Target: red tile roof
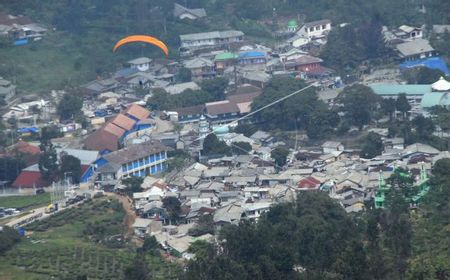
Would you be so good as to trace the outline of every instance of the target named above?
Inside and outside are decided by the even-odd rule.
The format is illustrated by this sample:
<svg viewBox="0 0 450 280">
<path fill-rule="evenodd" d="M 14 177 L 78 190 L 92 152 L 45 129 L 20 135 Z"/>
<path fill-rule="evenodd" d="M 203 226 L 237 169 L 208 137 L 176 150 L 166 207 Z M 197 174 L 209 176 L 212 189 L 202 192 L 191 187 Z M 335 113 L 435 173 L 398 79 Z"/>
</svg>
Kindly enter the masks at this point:
<svg viewBox="0 0 450 280">
<path fill-rule="evenodd" d="M 110 122 L 121 128 L 125 130 L 131 130 L 133 127 L 135 123 L 136 122 L 132 119 L 122 114 L 117 114 Z"/>
<path fill-rule="evenodd" d="M 41 173 L 38 171 L 27 171 L 25 170 L 21 172 L 12 185 L 13 187 L 20 188 L 18 187 L 25 188 L 34 188 L 32 187 L 39 188 L 46 187 L 50 185 L 50 183 L 42 178 Z"/>
<path fill-rule="evenodd" d="M 29 144 L 29 143 L 22 140 L 19 140 L 15 145 L 11 146 L 11 150 L 17 152 L 27 154 L 35 155 L 40 153 L 40 148 L 36 146 Z"/>
<path fill-rule="evenodd" d="M 84 142 L 85 147 L 89 150 L 93 150 L 100 151 L 107 150 L 114 151 L 118 150 L 118 147 L 119 137 L 103 129 L 99 129 L 87 137 Z"/>
<path fill-rule="evenodd" d="M 233 113 L 239 113 L 239 109 L 237 105 L 227 100 L 223 100 L 225 101 L 220 101 L 207 103 L 205 104 L 206 110 L 208 115 L 214 116 L 222 114 Z"/>
<path fill-rule="evenodd" d="M 309 176 L 309 177 L 303 179 L 298 182 L 298 187 L 302 189 L 314 189 L 318 187 L 319 187 L 320 183 L 321 182 L 313 177 Z"/>
<path fill-rule="evenodd" d="M 146 119 L 150 115 L 150 111 L 139 105 L 135 104 L 131 104 L 124 112 L 124 113 L 132 116 L 140 120 Z"/>
<path fill-rule="evenodd" d="M 110 133 L 114 135 L 118 138 L 122 137 L 126 130 L 112 123 L 108 123 L 102 128 L 98 130 L 103 130 Z"/>
</svg>

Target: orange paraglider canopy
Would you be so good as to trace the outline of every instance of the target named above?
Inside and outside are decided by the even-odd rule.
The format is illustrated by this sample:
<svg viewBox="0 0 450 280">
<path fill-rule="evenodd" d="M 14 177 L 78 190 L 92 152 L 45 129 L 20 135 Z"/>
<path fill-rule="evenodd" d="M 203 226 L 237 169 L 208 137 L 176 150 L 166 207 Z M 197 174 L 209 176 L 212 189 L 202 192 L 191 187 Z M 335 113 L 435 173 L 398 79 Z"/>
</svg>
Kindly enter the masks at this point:
<svg viewBox="0 0 450 280">
<path fill-rule="evenodd" d="M 161 41 L 151 36 L 143 35 L 132 35 L 121 39 L 121 40 L 117 42 L 113 49 L 113 53 L 114 52 L 120 47 L 125 44 L 135 42 L 143 42 L 147 43 L 152 44 L 158 47 L 164 52 L 167 57 L 168 55 L 168 47 Z"/>
</svg>

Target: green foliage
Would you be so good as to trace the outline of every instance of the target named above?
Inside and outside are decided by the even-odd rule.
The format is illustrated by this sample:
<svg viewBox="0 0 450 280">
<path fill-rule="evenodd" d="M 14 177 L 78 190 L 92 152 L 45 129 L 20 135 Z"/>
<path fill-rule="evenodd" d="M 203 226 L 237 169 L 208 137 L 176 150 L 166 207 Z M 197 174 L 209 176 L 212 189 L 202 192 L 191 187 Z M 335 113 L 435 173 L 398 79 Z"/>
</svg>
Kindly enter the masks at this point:
<svg viewBox="0 0 450 280">
<path fill-rule="evenodd" d="M 50 139 L 62 137 L 64 135 L 56 125 L 48 125 L 50 126 L 46 126 L 41 129 L 41 142 L 46 142 L 50 140 Z"/>
<path fill-rule="evenodd" d="M 4 255 L 3 254 L 14 246 L 14 244 L 20 241 L 20 237 L 17 231 L 16 230 L 6 226 L 0 231 L 0 255 Z"/>
<path fill-rule="evenodd" d="M 126 192 L 128 196 L 132 197 L 134 192 L 142 192 L 143 190 L 141 186 L 143 182 L 143 178 L 142 177 L 132 176 L 121 180 L 123 185 L 124 184 L 126 187 L 125 192 Z"/>
<path fill-rule="evenodd" d="M 383 149 L 383 145 L 381 137 L 377 134 L 373 132 L 370 132 L 365 138 L 363 143 L 361 153 L 360 151 L 360 156 L 363 158 L 369 159 L 381 154 L 381 153 Z"/>
<path fill-rule="evenodd" d="M 230 147 L 226 145 L 227 144 L 223 141 L 219 140 L 215 134 L 213 133 L 209 133 L 205 138 L 203 142 L 203 148 L 202 153 L 205 155 L 218 155 L 216 154 L 222 155 L 226 155 L 230 153 Z"/>
<path fill-rule="evenodd" d="M 181 212 L 181 202 L 175 197 L 166 197 L 162 200 L 163 204 L 163 209 L 164 207 L 169 216 L 169 220 L 172 221 L 177 221 Z"/>
<path fill-rule="evenodd" d="M 41 137 L 41 142 L 40 146 L 41 152 L 39 159 L 38 166 L 43 178 L 51 182 L 56 180 L 58 175 L 59 169 L 56 150 L 50 140 Z"/>
<path fill-rule="evenodd" d="M 399 94 L 396 101 L 396 109 L 402 113 L 404 118 L 406 117 L 407 111 L 408 113 L 411 109 L 411 107 L 406 97 L 406 94 L 402 93 L 403 94 Z"/>
<path fill-rule="evenodd" d="M 223 77 L 216 77 L 218 78 L 207 79 L 201 82 L 201 86 L 202 90 L 206 92 L 216 100 L 221 100 L 225 99 L 225 92 L 227 88 L 228 84 L 228 79 Z"/>
<path fill-rule="evenodd" d="M 355 226 L 346 215 L 342 208 L 323 193 L 315 192 L 307 192 L 298 197 L 297 201 L 293 203 L 277 204 L 256 223 L 244 222 L 237 226 L 224 227 L 220 235 L 222 242 L 220 252 L 213 245 L 197 244 L 190 250 L 196 252 L 196 260 L 189 262 L 187 270 L 187 279 L 193 279 L 192 275 L 196 275 L 201 279 L 324 279 L 367 279 L 366 256 L 359 237 L 355 232 Z M 293 269 L 301 266 L 305 272 L 298 272 Z M 221 266 L 220 275 L 217 270 L 217 266 Z"/>
<path fill-rule="evenodd" d="M 346 87 L 342 92 L 339 98 L 340 102 L 344 105 L 342 109 L 345 114 L 346 119 L 352 124 L 359 127 L 361 129 L 364 125 L 369 124 L 372 119 L 375 112 L 380 102 L 380 97 L 375 94 L 369 87 L 359 84 Z"/>
<path fill-rule="evenodd" d="M 18 156 L 14 158 L 10 157 L 1 157 L 0 160 L 0 180 L 3 181 L 13 182 L 20 173 L 23 168 L 27 166 L 26 165 L 22 158 Z"/>
<path fill-rule="evenodd" d="M 57 112 L 62 120 L 65 120 L 72 119 L 76 116 L 82 114 L 81 110 L 83 103 L 83 102 L 82 98 L 77 95 L 77 93 L 73 92 L 69 92 L 64 95 L 60 101 L 57 107 Z"/>
<path fill-rule="evenodd" d="M 139 254 L 137 254 L 134 260 L 131 265 L 126 268 L 125 269 L 124 273 L 125 279 L 136 280 L 147 280 L 152 279 L 150 273 L 145 257 L 145 255 Z"/>
<path fill-rule="evenodd" d="M 190 154 L 182 150 L 176 150 L 172 151 L 168 151 L 168 157 L 169 159 L 167 163 L 168 163 L 168 171 L 177 170 L 182 170 L 182 169 L 186 164 L 190 162 L 191 158 Z"/>
<path fill-rule="evenodd" d="M 396 107 L 396 103 L 395 99 L 391 98 L 384 98 L 381 100 L 381 104 L 380 104 L 382 112 L 389 117 L 391 120 L 394 113 L 395 113 Z"/>
<path fill-rule="evenodd" d="M 190 69 L 183 67 L 178 71 L 177 77 L 176 75 L 176 80 L 181 83 L 190 82 L 192 79 L 192 74 Z"/>
<path fill-rule="evenodd" d="M 258 130 L 256 126 L 252 124 L 244 123 L 240 123 L 234 128 L 234 132 L 237 133 L 243 134 L 244 136 L 249 137 L 253 134 Z"/>
<path fill-rule="evenodd" d="M 178 108 L 193 106 L 203 104 L 207 102 L 216 101 L 215 97 L 211 94 L 202 90 L 194 90 L 188 89 L 177 95 L 171 95 L 163 90 L 155 90 L 152 95 L 147 101 L 147 106 L 153 110 L 170 110 Z"/>
<path fill-rule="evenodd" d="M 51 201 L 50 197 L 50 193 L 43 193 L 45 194 L 33 195 L 29 195 L 23 196 L 25 195 L 14 196 L 0 197 L 0 207 L 11 208 L 17 208 L 21 209 L 32 208 L 43 206 L 47 206 L 50 202 Z"/>
<path fill-rule="evenodd" d="M 71 182 L 75 184 L 79 184 L 82 173 L 81 175 L 81 161 L 77 158 L 73 156 L 65 154 L 60 157 L 61 163 L 59 173 L 60 171 L 60 178 L 64 178 L 66 177 L 71 178 Z"/>
<path fill-rule="evenodd" d="M 311 115 L 309 122 L 306 129 L 307 135 L 310 139 L 322 139 L 328 137 L 333 134 L 335 127 L 339 124 L 340 120 L 339 116 L 336 112 L 332 111 L 325 107 L 321 107 L 314 111 Z"/>
<path fill-rule="evenodd" d="M 318 100 L 316 92 L 314 88 L 310 88 L 281 102 L 257 113 L 256 116 L 258 123 L 263 129 L 277 129 L 292 130 L 297 127 L 300 129 L 306 129 L 314 112 L 318 110 L 322 110 L 327 107 L 323 102 Z M 271 79 L 264 88 L 262 94 L 255 99 L 251 106 L 253 111 L 296 91 L 306 86 L 305 82 L 289 77 L 277 77 Z"/>
<path fill-rule="evenodd" d="M 154 256 L 159 256 L 160 254 L 159 248 L 159 244 L 155 237 L 153 236 L 146 236 L 144 240 L 144 243 L 142 247 L 142 251 L 145 253 L 148 253 Z"/>
<path fill-rule="evenodd" d="M 410 84 L 431 84 L 437 81 L 440 77 L 444 77 L 445 75 L 443 72 L 437 69 L 432 69 L 425 67 L 417 67 L 419 68 L 414 68 L 403 71 L 402 75 L 409 85 Z"/>
<path fill-rule="evenodd" d="M 434 131 L 435 129 L 432 119 L 423 117 L 424 116 L 417 116 L 412 120 L 412 124 L 415 129 L 416 132 L 419 139 L 426 139 L 430 137 Z"/>
<path fill-rule="evenodd" d="M 214 234 L 214 224 L 213 215 L 209 214 L 206 214 L 199 217 L 197 224 L 195 227 L 189 230 L 189 235 L 194 236 L 200 236 L 206 234 Z"/>
<path fill-rule="evenodd" d="M 280 168 L 282 167 L 286 164 L 287 160 L 287 156 L 289 155 L 289 150 L 285 148 L 281 147 L 277 147 L 271 151 L 271 157 L 275 162 L 275 163 L 279 169 Z"/>
<path fill-rule="evenodd" d="M 233 154 L 241 155 L 245 155 L 249 153 L 252 149 L 252 146 L 247 142 L 236 142 L 232 144 L 232 150 Z"/>
</svg>

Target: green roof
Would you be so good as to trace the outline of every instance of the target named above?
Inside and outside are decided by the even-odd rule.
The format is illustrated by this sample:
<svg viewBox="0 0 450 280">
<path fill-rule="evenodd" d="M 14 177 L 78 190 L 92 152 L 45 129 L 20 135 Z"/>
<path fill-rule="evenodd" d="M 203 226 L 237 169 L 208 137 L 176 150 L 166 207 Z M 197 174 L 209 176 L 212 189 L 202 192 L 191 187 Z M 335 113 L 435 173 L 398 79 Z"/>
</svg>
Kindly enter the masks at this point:
<svg viewBox="0 0 450 280">
<path fill-rule="evenodd" d="M 374 84 L 368 86 L 378 95 L 387 96 L 391 95 L 396 96 L 400 94 L 400 93 L 404 93 L 407 95 L 413 95 L 421 96 L 427 93 L 431 93 L 431 85 L 408 85 L 388 84 Z"/>
<path fill-rule="evenodd" d="M 424 108 L 429 108 L 431 107 L 440 105 L 441 106 L 449 106 L 450 104 L 450 93 L 444 92 L 431 92 L 426 94 L 422 97 L 421 106 Z"/>
<path fill-rule="evenodd" d="M 229 127 L 226 125 L 218 127 L 214 129 L 213 130 L 214 134 L 218 135 L 223 134 L 225 134 L 229 133 Z"/>
<path fill-rule="evenodd" d="M 218 54 L 215 56 L 215 60 L 226 60 L 233 59 L 237 58 L 237 55 L 232 53 L 227 52 L 225 53 Z"/>
<path fill-rule="evenodd" d="M 289 26 L 287 27 L 293 27 L 297 28 L 298 27 L 298 23 L 295 19 L 290 19 L 292 20 L 289 20 L 287 25 Z"/>
</svg>

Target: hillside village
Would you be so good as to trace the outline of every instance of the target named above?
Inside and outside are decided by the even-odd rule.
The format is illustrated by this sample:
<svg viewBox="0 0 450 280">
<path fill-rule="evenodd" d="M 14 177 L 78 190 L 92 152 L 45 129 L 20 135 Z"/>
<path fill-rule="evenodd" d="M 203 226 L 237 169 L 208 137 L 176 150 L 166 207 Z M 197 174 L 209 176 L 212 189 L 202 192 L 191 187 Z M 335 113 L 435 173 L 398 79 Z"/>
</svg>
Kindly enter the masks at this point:
<svg viewBox="0 0 450 280">
<path fill-rule="evenodd" d="M 325 192 L 349 213 L 359 213 L 368 207 L 383 208 L 387 186 L 385 182 L 397 170 L 407 170 L 416 191 L 408 198 L 411 208 L 417 207 L 426 195 L 428 178 L 434 163 L 443 158 L 450 158 L 447 148 L 438 149 L 427 143 L 407 143 L 403 137 L 391 137 L 387 127 L 377 121 L 359 128 L 352 126 L 348 133 L 375 133 L 382 141 L 382 153 L 368 159 L 361 155 L 361 147 L 335 137 L 311 141 L 305 133 L 294 131 L 295 141 L 274 131 L 257 130 L 246 135 L 235 130 L 241 124 L 252 124 L 253 100 L 264 94 L 265 86 L 273 79 L 284 77 L 300 80 L 316 88 L 318 98 L 330 108 L 342 106 L 341 93 L 348 87 L 357 83 L 365 85 L 382 99 L 397 99 L 402 93 L 410 105 L 406 118 L 411 120 L 418 116 L 432 117 L 430 109 L 436 106 L 450 109 L 450 74 L 444 58 L 430 44 L 429 37 L 449 32 L 450 26 L 437 25 L 430 28 L 402 25 L 395 29 L 383 27 L 382 34 L 386 45 L 392 52 L 395 66 L 373 68 L 360 66 L 360 73 L 353 77 L 340 76 L 340 69 L 331 69 L 319 53 L 327 43 L 331 30 L 345 27 L 346 23 L 336 23 L 326 19 L 308 22 L 290 19 L 281 30 L 276 30 L 277 44 L 269 46 L 255 41 L 240 30 L 225 30 L 179 35 L 179 46 L 179 59 L 151 58 L 144 55 L 124 62 L 124 66 L 107 77 L 100 77 L 78 87 L 82 95 L 82 122 L 71 116 L 63 121 L 58 116 L 58 103 L 69 90 L 55 90 L 48 96 L 17 96 L 14 83 L 0 77 L 0 93 L 3 103 L 2 118 L 13 141 L 1 153 L 2 158 L 13 158 L 20 153 L 25 164 L 14 179 L 2 178 L 3 192 L 16 193 L 34 193 L 41 189 L 52 193 L 55 184 L 65 184 L 80 194 L 96 191 L 113 192 L 130 200 L 134 214 L 132 228 L 137 239 L 152 236 L 174 256 L 187 259 L 195 257 L 187 248 L 197 239 L 214 240 L 214 235 L 225 225 L 247 220 L 255 221 L 274 204 L 293 200 L 304 192 L 317 191 Z M 55 183 L 44 175 L 38 159 L 44 152 L 40 136 L 46 126 L 55 129 L 56 137 L 49 137 L 59 163 L 68 155 L 79 159 L 81 171 L 79 178 L 59 178 Z M 222 77 L 226 82 L 224 97 L 194 105 L 160 109 L 153 98 L 159 94 L 169 99 L 181 99 L 183 95 L 204 90 L 205 81 Z M 43 38 L 48 29 L 33 23 L 24 17 L 0 16 L 0 34 L 9 34 L 16 45 Z M 401 72 L 424 67 L 441 71 L 445 75 L 428 84 L 406 84 Z M 204 9 L 190 9 L 176 3 L 172 13 L 177 18 L 194 21 L 209 16 Z M 233 153 L 204 153 L 204 142 L 211 134 L 225 143 Z M 278 161 L 273 154 L 281 149 L 288 151 L 283 160 Z M 447 140 L 444 129 L 434 129 L 432 134 Z M 394 118 L 404 118 L 405 114 L 394 108 Z M 251 149 L 243 149 L 243 143 Z"/>
</svg>

